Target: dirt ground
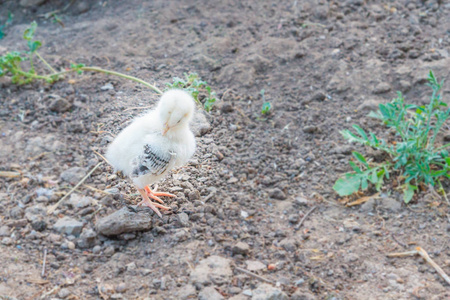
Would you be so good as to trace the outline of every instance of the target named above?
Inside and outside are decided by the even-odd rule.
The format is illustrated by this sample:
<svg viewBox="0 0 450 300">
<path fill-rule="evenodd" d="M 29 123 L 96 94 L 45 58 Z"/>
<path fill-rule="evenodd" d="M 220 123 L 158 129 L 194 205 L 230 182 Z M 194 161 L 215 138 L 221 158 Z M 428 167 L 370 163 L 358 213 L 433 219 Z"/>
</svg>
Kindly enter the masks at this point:
<svg viewBox="0 0 450 300">
<path fill-rule="evenodd" d="M 79 76 L 74 74 L 55 84 L 36 83 L 17 87 L 6 78 L 0 78 L 0 171 L 21 171 L 18 178 L 0 177 L 0 299 L 258 299 L 450 299 L 450 286 L 420 257 L 387 258 L 387 253 L 409 251 L 420 245 L 445 272 L 450 275 L 450 216 L 447 202 L 422 192 L 408 207 L 402 203 L 401 195 L 389 185 L 377 196 L 360 206 L 345 207 L 331 188 L 338 177 L 347 170 L 352 149 L 377 157 L 372 150 L 347 143 L 338 132 L 355 124 L 383 135 L 383 125 L 365 116 L 402 90 L 408 102 L 425 103 L 430 93 L 424 82 L 430 68 L 440 80 L 445 78 L 444 101 L 448 101 L 450 92 L 450 5 L 447 1 L 388 0 L 203 1 L 75 1 L 67 10 L 57 13 L 65 27 L 41 16 L 66 5 L 66 1 L 50 1 L 30 7 L 0 0 L 0 22 L 6 21 L 8 10 L 15 15 L 0 44 L 0 52 L 27 49 L 21 35 L 33 19 L 39 23 L 36 37 L 44 43 L 39 52 L 57 69 L 67 68 L 72 61 L 134 75 L 160 87 L 186 72 L 196 72 L 217 91 L 220 101 L 206 117 L 211 128 L 197 137 L 198 148 L 191 162 L 159 184 L 160 189 L 178 194 L 167 202 L 174 209 L 160 219 L 147 210 L 132 208 L 139 199 L 129 180 L 116 176 L 105 162 L 51 215 L 45 212 L 101 160 L 95 152 L 104 153 L 109 142 L 134 117 L 158 100 L 156 93 L 132 81 L 88 72 Z M 134 218 L 143 217 L 151 221 L 144 231 L 105 236 L 98 230 L 98 223 L 107 216 L 122 209 Z M 274 108 L 269 116 L 261 116 L 261 89 Z M 273 285 L 240 270 L 247 270 L 277 284 Z M 306 213 L 315 207 L 299 229 L 295 228 Z M 66 228 L 59 227 L 61 220 L 70 220 Z"/>
</svg>

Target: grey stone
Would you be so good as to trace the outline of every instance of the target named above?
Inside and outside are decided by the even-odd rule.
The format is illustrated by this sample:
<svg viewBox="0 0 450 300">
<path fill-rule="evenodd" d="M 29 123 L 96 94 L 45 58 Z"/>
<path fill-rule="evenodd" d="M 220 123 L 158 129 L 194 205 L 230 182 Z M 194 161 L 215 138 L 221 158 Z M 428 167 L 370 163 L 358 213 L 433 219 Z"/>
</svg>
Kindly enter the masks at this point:
<svg viewBox="0 0 450 300">
<path fill-rule="evenodd" d="M 100 88 L 103 92 L 104 91 L 114 90 L 114 86 L 110 83 L 108 83 L 106 84 Z"/>
<path fill-rule="evenodd" d="M 181 242 L 186 241 L 189 237 L 188 231 L 186 229 L 180 228 L 182 229 L 176 229 L 175 232 L 172 237 L 173 241 L 178 243 Z"/>
<path fill-rule="evenodd" d="M 196 137 L 200 137 L 204 135 L 210 131 L 211 129 L 211 125 L 206 116 L 204 111 L 197 110 L 190 124 L 190 127 L 192 131 Z"/>
<path fill-rule="evenodd" d="M 201 260 L 197 266 L 191 271 L 190 276 L 191 281 L 195 284 L 207 285 L 211 283 L 211 281 L 217 282 L 228 283 L 230 280 L 233 273 L 230 266 L 232 260 L 214 255 L 202 260 Z"/>
<path fill-rule="evenodd" d="M 69 204 L 73 207 L 78 208 L 84 208 L 94 203 L 95 201 L 92 197 L 80 195 L 78 194 L 72 194 L 69 199 L 68 204 Z"/>
<path fill-rule="evenodd" d="M 292 214 L 288 216 L 288 221 L 293 224 L 294 224 L 298 223 L 300 219 L 298 214 Z"/>
<path fill-rule="evenodd" d="M 10 234 L 10 230 L 8 226 L 4 225 L 5 226 L 1 226 L 0 229 L 0 237 L 2 237 L 9 236 Z"/>
<path fill-rule="evenodd" d="M 193 299 L 194 299 L 195 296 L 197 292 L 196 293 L 196 288 L 191 284 L 187 284 L 187 285 L 181 288 L 179 293 L 178 296 L 180 300 Z"/>
<path fill-rule="evenodd" d="M 73 167 L 63 172 L 60 176 L 61 179 L 73 185 L 76 185 L 86 174 L 86 170 L 85 168 L 77 167 Z"/>
<path fill-rule="evenodd" d="M 90 248 L 94 246 L 96 242 L 97 234 L 95 231 L 89 228 L 85 228 L 82 232 L 78 241 L 78 246 L 81 248 Z"/>
<path fill-rule="evenodd" d="M 58 297 L 62 299 L 64 299 L 70 296 L 68 295 L 71 295 L 71 292 L 66 288 L 62 288 L 58 293 Z"/>
<path fill-rule="evenodd" d="M 317 92 L 311 96 L 311 97 L 308 102 L 312 102 L 319 101 L 319 102 L 325 100 L 326 96 L 322 91 L 319 91 Z"/>
<path fill-rule="evenodd" d="M 52 95 L 53 101 L 52 99 L 49 105 L 49 108 L 51 111 L 61 113 L 69 111 L 71 109 L 72 105 L 70 102 L 65 99 L 61 97 L 56 95 Z"/>
<path fill-rule="evenodd" d="M 359 256 L 357 254 L 353 253 L 349 253 L 346 257 L 346 261 L 349 262 L 355 262 L 359 260 Z"/>
<path fill-rule="evenodd" d="M 104 253 L 107 256 L 111 256 L 115 253 L 115 249 L 114 246 L 109 246 L 105 248 Z"/>
<path fill-rule="evenodd" d="M 37 155 L 43 152 L 44 152 L 44 143 L 42 137 L 38 137 L 40 136 L 33 138 L 32 138 L 28 140 L 25 150 L 29 155 Z"/>
<path fill-rule="evenodd" d="M 188 227 L 189 225 L 189 217 L 186 213 L 182 212 L 177 215 L 179 224 L 183 227 Z"/>
<path fill-rule="evenodd" d="M 101 248 L 102 250 L 101 246 L 97 245 L 95 246 L 94 246 L 92 250 L 93 254 L 100 254 L 101 252 Z"/>
<path fill-rule="evenodd" d="M 282 190 L 278 188 L 274 188 L 274 189 L 269 190 L 269 197 L 275 199 L 280 200 L 284 200 L 286 199 L 286 195 Z"/>
<path fill-rule="evenodd" d="M 73 11 L 75 15 L 76 14 L 82 14 L 88 12 L 90 8 L 90 3 L 89 5 L 88 1 L 83 1 L 79 2 L 78 0 L 78 2 L 75 6 Z"/>
<path fill-rule="evenodd" d="M 242 242 L 239 242 L 233 246 L 232 250 L 233 254 L 237 254 L 246 255 L 248 254 L 250 250 L 250 246 L 246 243 Z"/>
<path fill-rule="evenodd" d="M 296 203 L 299 205 L 304 205 L 304 206 L 308 205 L 309 201 L 309 200 L 301 196 L 297 196 L 299 197 L 296 197 L 295 202 Z"/>
<path fill-rule="evenodd" d="M 13 244 L 13 240 L 9 237 L 4 237 L 1 242 L 3 245 L 8 245 L 6 246 L 11 245 Z"/>
<path fill-rule="evenodd" d="M 337 146 L 337 147 L 330 150 L 330 153 L 333 154 L 338 154 L 349 155 L 351 154 L 354 147 L 353 147 L 349 145 L 345 146 Z"/>
<path fill-rule="evenodd" d="M 391 86 L 387 83 L 385 82 L 381 82 L 374 88 L 373 93 L 376 94 L 381 94 L 389 92 L 391 90 Z"/>
<path fill-rule="evenodd" d="M 232 297 L 227 300 L 248 300 L 249 298 L 245 295 L 242 293 L 243 294 L 239 294 Z"/>
<path fill-rule="evenodd" d="M 253 293 L 252 300 L 287 300 L 289 299 L 287 295 L 279 289 L 269 284 L 264 283 L 259 285 L 257 289 L 253 290 Z"/>
<path fill-rule="evenodd" d="M 141 231 L 147 231 L 152 229 L 152 220 L 148 213 L 141 211 L 136 212 L 128 209 L 127 207 L 123 207 L 123 208 L 97 221 L 96 227 L 97 231 L 103 235 L 107 236 L 111 236 L 118 235 L 123 233 Z"/>
<path fill-rule="evenodd" d="M 20 5 L 24 7 L 38 6 L 43 4 L 48 0 L 20 0 Z"/>
<path fill-rule="evenodd" d="M 53 226 L 53 228 L 57 231 L 61 233 L 64 233 L 68 235 L 72 235 L 77 236 L 81 233 L 83 225 L 84 224 L 76 220 L 66 216 L 58 220 Z"/>
<path fill-rule="evenodd" d="M 10 211 L 10 216 L 14 219 L 19 219 L 23 218 L 24 214 L 24 212 L 22 208 L 18 206 L 14 206 Z"/>
<path fill-rule="evenodd" d="M 123 283 L 118 284 L 115 289 L 116 292 L 121 293 L 125 292 L 128 288 L 127 284 L 125 282 L 121 282 Z"/>
<path fill-rule="evenodd" d="M 360 211 L 363 212 L 370 212 L 374 210 L 376 202 L 374 198 L 370 198 L 369 200 L 364 203 L 360 206 Z"/>
<path fill-rule="evenodd" d="M 248 270 L 253 272 L 262 270 L 266 269 L 266 265 L 259 261 L 250 260 L 246 260 L 248 261 L 245 261 Z"/>
<path fill-rule="evenodd" d="M 393 212 L 398 212 L 402 210 L 402 203 L 399 201 L 393 198 L 387 197 L 381 199 L 381 207 L 385 208 L 392 211 Z"/>
<path fill-rule="evenodd" d="M 220 293 L 215 290 L 215 288 L 210 286 L 211 287 L 206 287 L 200 292 L 198 296 L 198 300 L 221 300 L 225 298 L 220 294 Z"/>
<path fill-rule="evenodd" d="M 231 104 L 231 103 L 226 102 L 221 105 L 220 110 L 223 113 L 229 113 L 234 111 L 232 110 L 234 110 L 232 105 Z"/>
<path fill-rule="evenodd" d="M 295 239 L 291 238 L 284 238 L 279 244 L 283 249 L 289 252 L 295 252 L 297 248 L 298 243 Z"/>
<path fill-rule="evenodd" d="M 306 125 L 308 126 L 304 126 L 302 130 L 304 131 L 302 132 L 309 133 L 313 133 L 317 131 L 318 129 L 318 127 L 313 125 Z"/>
<path fill-rule="evenodd" d="M 34 230 L 39 231 L 43 231 L 47 228 L 47 224 L 43 217 L 39 216 L 38 216 L 31 221 L 31 226 Z"/>
<path fill-rule="evenodd" d="M 357 111 L 365 112 L 376 111 L 378 110 L 379 104 L 382 102 L 377 100 L 371 99 L 372 100 L 367 100 L 365 101 L 357 107 Z"/>
<path fill-rule="evenodd" d="M 302 278 L 301 278 L 295 282 L 295 286 L 299 287 L 306 281 Z"/>
<path fill-rule="evenodd" d="M 317 298 L 314 295 L 308 292 L 303 292 L 299 290 L 298 290 L 293 294 L 292 294 L 290 299 L 293 300 L 314 300 Z"/>
</svg>

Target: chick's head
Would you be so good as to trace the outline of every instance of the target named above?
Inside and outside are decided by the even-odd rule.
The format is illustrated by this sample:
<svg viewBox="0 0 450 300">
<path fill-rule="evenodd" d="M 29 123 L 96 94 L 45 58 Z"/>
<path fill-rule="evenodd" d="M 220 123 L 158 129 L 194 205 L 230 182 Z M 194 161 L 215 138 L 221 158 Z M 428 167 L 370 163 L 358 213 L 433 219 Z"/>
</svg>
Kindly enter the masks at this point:
<svg viewBox="0 0 450 300">
<path fill-rule="evenodd" d="M 163 94 L 158 105 L 158 109 L 160 118 L 163 124 L 163 135 L 169 133 L 173 134 L 181 129 L 186 128 L 191 120 L 195 109 L 195 105 L 194 100 L 191 95 L 184 91 L 180 90 L 169 90 Z"/>
</svg>

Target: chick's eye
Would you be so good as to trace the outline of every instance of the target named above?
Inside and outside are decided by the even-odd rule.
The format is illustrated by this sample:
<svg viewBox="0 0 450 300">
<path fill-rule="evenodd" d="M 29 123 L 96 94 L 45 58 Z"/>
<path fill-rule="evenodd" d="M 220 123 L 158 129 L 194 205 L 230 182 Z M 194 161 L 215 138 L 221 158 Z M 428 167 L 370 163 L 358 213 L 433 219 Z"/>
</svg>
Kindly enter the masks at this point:
<svg viewBox="0 0 450 300">
<path fill-rule="evenodd" d="M 180 120 L 182 119 L 178 120 L 177 124 L 178 124 L 182 121 Z"/>
</svg>

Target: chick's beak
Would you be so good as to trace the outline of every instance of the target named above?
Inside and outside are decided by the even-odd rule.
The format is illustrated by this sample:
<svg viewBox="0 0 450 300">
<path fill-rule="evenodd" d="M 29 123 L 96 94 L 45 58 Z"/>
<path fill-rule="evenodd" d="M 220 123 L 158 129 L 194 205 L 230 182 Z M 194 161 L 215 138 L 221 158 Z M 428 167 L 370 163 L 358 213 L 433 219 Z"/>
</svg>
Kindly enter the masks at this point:
<svg viewBox="0 0 450 300">
<path fill-rule="evenodd" d="M 165 136 L 167 132 L 168 132 L 170 128 L 168 124 L 169 123 L 165 123 L 164 129 L 163 130 L 163 134 L 161 135 Z"/>
</svg>

